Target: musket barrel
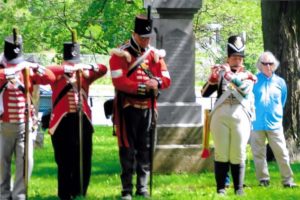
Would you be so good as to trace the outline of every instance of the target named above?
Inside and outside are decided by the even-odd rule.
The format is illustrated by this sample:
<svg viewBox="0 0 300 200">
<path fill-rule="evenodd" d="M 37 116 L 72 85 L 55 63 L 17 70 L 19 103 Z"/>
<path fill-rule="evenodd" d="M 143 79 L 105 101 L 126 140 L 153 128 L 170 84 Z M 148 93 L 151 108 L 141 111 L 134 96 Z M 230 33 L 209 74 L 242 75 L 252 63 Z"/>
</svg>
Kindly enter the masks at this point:
<svg viewBox="0 0 300 200">
<path fill-rule="evenodd" d="M 79 171 L 80 181 L 80 193 L 82 196 L 84 192 L 83 189 L 83 129 L 82 118 L 83 120 L 82 113 L 82 103 L 81 92 L 82 84 L 81 77 L 82 79 L 82 74 L 81 70 L 78 70 L 76 73 L 77 82 L 78 96 L 78 107 L 79 125 L 79 167 L 80 173 Z"/>
<path fill-rule="evenodd" d="M 154 150 L 155 152 L 154 145 L 155 147 L 154 143 L 156 128 L 156 124 L 155 107 L 155 98 L 156 98 L 154 90 L 151 90 L 151 120 L 150 143 L 150 178 L 149 182 L 150 192 L 150 196 L 152 196 L 153 178 L 153 164 L 154 158 L 153 160 L 154 154 Z"/>
<path fill-rule="evenodd" d="M 29 89 L 30 85 L 30 77 L 29 79 L 30 72 L 30 68 L 28 67 L 27 66 L 24 70 L 24 76 L 25 96 L 25 128 L 24 151 L 24 181 L 26 192 L 25 190 L 26 198 L 27 199 L 28 192 L 29 174 L 28 170 L 29 168 L 29 142 L 30 136 L 29 138 L 30 130 L 30 115 L 31 111 L 30 108 L 31 104 L 30 97 L 30 93 Z"/>
</svg>

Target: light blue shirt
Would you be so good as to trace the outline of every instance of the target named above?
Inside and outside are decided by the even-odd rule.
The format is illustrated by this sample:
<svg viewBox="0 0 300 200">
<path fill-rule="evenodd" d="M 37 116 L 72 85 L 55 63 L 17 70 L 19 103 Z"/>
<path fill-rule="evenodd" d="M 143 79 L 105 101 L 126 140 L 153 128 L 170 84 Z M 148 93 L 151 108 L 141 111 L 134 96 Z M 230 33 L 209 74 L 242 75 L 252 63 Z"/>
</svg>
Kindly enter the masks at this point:
<svg viewBox="0 0 300 200">
<path fill-rule="evenodd" d="M 258 80 L 256 84 L 255 84 L 253 88 L 253 92 L 255 97 L 255 105 L 256 119 L 253 123 L 253 131 L 266 130 L 274 130 L 282 128 L 283 108 L 286 102 L 287 94 L 287 87 L 285 81 L 280 77 L 274 73 L 271 77 L 267 77 L 262 73 L 258 73 L 257 76 Z"/>
</svg>

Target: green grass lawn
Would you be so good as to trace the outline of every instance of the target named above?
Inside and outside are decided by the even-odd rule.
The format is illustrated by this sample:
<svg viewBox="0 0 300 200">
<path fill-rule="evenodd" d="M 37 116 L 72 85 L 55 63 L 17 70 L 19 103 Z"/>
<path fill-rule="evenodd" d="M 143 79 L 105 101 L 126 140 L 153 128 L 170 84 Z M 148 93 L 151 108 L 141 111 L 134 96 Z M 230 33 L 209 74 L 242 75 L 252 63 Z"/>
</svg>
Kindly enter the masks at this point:
<svg viewBox="0 0 300 200">
<path fill-rule="evenodd" d="M 227 196 L 223 197 L 216 195 L 215 188 L 214 174 L 211 172 L 205 172 L 193 174 L 184 173 L 178 174 L 155 174 L 153 182 L 154 184 L 152 199 L 167 200 L 207 200 L 218 199 L 273 200 L 300 200 L 300 188 L 294 189 L 284 189 L 281 184 L 280 175 L 276 163 L 271 163 L 269 167 L 271 174 L 271 186 L 267 188 L 259 187 L 255 178 L 253 162 L 251 160 L 247 162 L 246 178 L 245 182 L 247 186 L 245 190 L 246 195 L 242 197 L 238 197 L 233 194 L 233 188 L 228 189 Z M 92 174 L 90 184 L 88 191 L 87 200 L 110 200 L 119 199 L 121 189 L 119 176 L 120 170 L 117 148 L 117 143 L 116 138 L 112 136 L 112 131 L 111 127 L 104 127 L 96 126 L 93 138 L 93 157 Z M 45 141 L 44 148 L 35 150 L 35 164 L 33 174 L 30 181 L 29 188 L 29 200 L 52 200 L 56 199 L 57 190 L 56 169 L 56 165 L 53 156 L 53 151 L 49 134 L 45 136 Z M 292 164 L 296 182 L 300 183 L 300 163 Z"/>
</svg>

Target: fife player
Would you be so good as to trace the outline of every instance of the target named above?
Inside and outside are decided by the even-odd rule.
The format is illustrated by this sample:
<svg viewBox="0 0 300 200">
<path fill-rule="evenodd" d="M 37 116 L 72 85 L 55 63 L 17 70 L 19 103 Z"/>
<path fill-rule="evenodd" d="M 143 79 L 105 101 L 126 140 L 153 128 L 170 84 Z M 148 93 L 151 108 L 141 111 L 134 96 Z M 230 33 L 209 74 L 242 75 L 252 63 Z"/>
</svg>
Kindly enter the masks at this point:
<svg viewBox="0 0 300 200">
<path fill-rule="evenodd" d="M 213 92 L 217 91 L 217 100 L 211 113 L 211 118 L 210 129 L 213 137 L 215 148 L 215 176 L 217 187 L 217 193 L 224 195 L 225 193 L 225 180 L 229 169 L 231 170 L 235 193 L 238 195 L 243 195 L 243 185 L 245 169 L 246 147 L 250 135 L 251 127 L 251 121 L 254 116 L 253 107 L 253 98 L 252 89 L 256 79 L 254 75 L 245 69 L 243 65 L 245 45 L 243 39 L 239 36 L 231 36 L 228 40 L 227 49 L 228 53 L 227 62 L 224 64 L 212 67 L 212 72 L 207 82 L 202 89 L 202 96 L 206 97 L 210 96 Z"/>
</svg>

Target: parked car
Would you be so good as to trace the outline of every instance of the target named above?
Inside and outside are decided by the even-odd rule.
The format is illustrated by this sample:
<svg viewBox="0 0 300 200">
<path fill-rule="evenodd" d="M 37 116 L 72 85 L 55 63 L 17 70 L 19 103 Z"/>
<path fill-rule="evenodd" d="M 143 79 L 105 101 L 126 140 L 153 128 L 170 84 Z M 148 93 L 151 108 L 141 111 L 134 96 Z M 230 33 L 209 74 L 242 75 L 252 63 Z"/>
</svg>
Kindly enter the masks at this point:
<svg viewBox="0 0 300 200">
<path fill-rule="evenodd" d="M 52 91 L 50 87 L 45 86 L 41 85 L 40 88 L 40 92 L 39 109 L 39 113 L 43 113 L 41 115 L 41 125 L 42 129 L 46 129 L 49 127 L 49 123 L 52 109 L 52 101 L 51 99 L 52 95 Z"/>
</svg>

